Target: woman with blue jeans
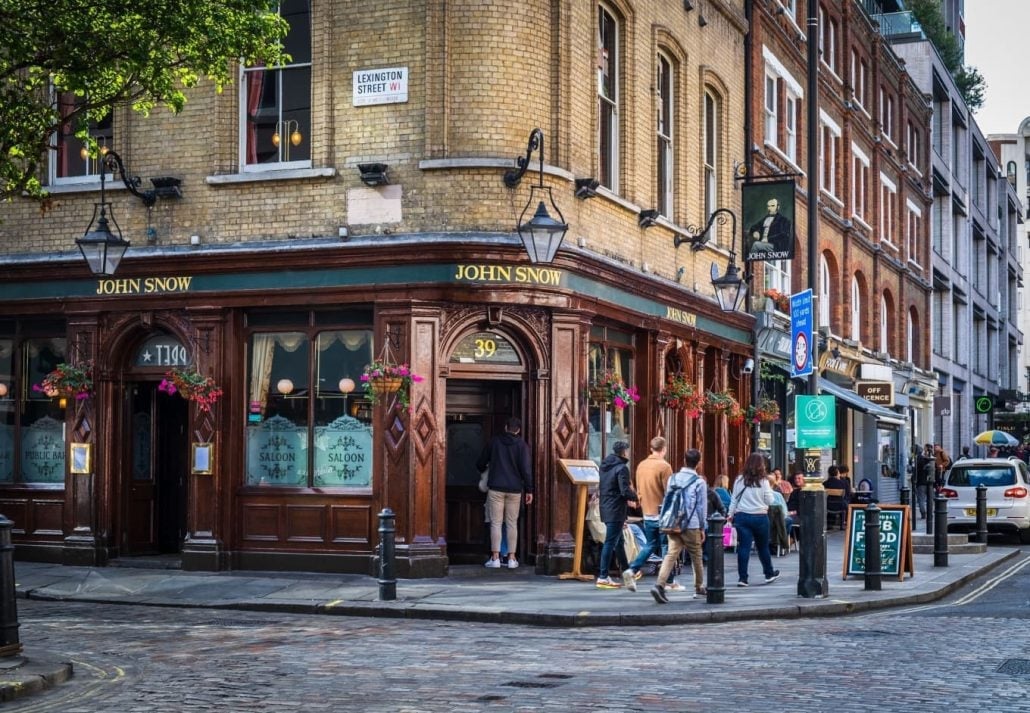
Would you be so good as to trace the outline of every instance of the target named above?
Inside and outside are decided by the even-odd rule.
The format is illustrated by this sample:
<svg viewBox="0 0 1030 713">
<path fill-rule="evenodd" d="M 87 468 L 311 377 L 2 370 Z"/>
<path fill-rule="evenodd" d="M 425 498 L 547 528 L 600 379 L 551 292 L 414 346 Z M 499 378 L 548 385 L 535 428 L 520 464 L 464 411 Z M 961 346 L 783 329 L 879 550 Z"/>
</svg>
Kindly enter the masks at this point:
<svg viewBox="0 0 1030 713">
<path fill-rule="evenodd" d="M 774 501 L 774 495 L 767 478 L 765 459 L 761 454 L 753 453 L 747 459 L 744 470 L 734 483 L 732 497 L 728 516 L 737 531 L 738 541 L 737 547 L 738 587 L 747 587 L 749 562 L 752 543 L 756 547 L 767 585 L 778 579 L 779 571 L 773 568 L 769 547 L 770 539 L 769 507 Z"/>
</svg>

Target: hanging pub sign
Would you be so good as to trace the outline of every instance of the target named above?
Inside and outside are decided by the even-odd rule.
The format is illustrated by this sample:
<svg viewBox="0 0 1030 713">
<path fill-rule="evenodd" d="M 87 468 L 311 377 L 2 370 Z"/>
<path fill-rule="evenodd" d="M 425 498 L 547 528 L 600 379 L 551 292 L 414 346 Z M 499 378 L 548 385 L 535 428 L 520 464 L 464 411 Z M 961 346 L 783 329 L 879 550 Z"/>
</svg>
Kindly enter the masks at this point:
<svg viewBox="0 0 1030 713">
<path fill-rule="evenodd" d="M 793 259 L 795 252 L 795 180 L 783 180 L 746 183 L 742 185 L 742 222 L 744 230 L 745 261 L 773 261 Z"/>
</svg>

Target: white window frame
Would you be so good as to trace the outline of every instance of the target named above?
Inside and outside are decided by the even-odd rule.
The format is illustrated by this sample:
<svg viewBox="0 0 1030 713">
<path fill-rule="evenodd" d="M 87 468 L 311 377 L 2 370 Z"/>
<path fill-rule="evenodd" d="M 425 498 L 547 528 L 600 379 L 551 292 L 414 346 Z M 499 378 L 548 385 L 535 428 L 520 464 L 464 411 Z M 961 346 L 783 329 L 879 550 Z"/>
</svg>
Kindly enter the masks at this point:
<svg viewBox="0 0 1030 713">
<path fill-rule="evenodd" d="M 785 130 L 784 152 L 791 161 L 796 163 L 797 159 L 797 98 L 791 92 L 787 91 L 784 98 L 785 105 L 784 112 L 784 132 Z"/>
<path fill-rule="evenodd" d="M 599 166 L 608 165 L 607 185 L 603 179 L 604 171 L 599 171 L 604 186 L 614 193 L 619 192 L 619 147 L 620 131 L 619 92 L 621 49 L 619 43 L 621 25 L 615 12 L 603 3 L 598 5 L 597 50 L 598 54 L 597 81 L 598 118 L 597 153 Z M 604 69 L 601 65 L 604 60 L 603 54 L 605 50 L 601 33 L 601 23 L 606 15 L 610 19 L 612 32 L 612 44 L 614 57 L 607 57 L 608 72 L 613 77 L 612 86 L 612 96 L 607 96 L 604 91 L 605 79 Z M 604 123 L 600 116 L 606 112 L 610 115 L 609 134 L 603 137 Z M 602 138 L 608 142 L 608 152 L 603 151 Z"/>
<path fill-rule="evenodd" d="M 851 207 L 852 217 L 868 227 L 867 217 L 869 213 L 869 191 L 871 180 L 871 161 L 868 155 L 857 145 L 852 142 L 852 176 Z"/>
<path fill-rule="evenodd" d="M 784 261 L 768 261 L 763 263 L 764 286 L 766 290 L 773 289 L 783 294 L 792 295 L 791 267 L 791 261 L 782 260 Z"/>
<path fill-rule="evenodd" d="M 850 331 L 850 338 L 856 342 L 861 342 L 861 289 L 857 277 L 853 276 L 851 287 Z"/>
<path fill-rule="evenodd" d="M 804 100 L 804 92 L 801 85 L 768 47 L 763 45 L 763 58 L 765 62 L 765 123 L 764 140 L 766 145 L 774 149 L 796 166 L 796 130 L 797 102 Z M 785 144 L 790 130 L 794 137 L 793 153 L 789 153 L 787 145 L 781 146 L 779 139 L 780 120 L 785 120 L 780 116 L 778 99 L 780 93 L 793 99 L 793 102 L 785 102 L 785 106 L 792 105 L 792 114 L 790 127 L 785 126 Z"/>
<path fill-rule="evenodd" d="M 778 81 L 776 76 L 767 71 L 765 74 L 764 107 L 765 124 L 764 129 L 764 139 L 767 144 L 778 148 Z"/>
<path fill-rule="evenodd" d="M 720 103 L 716 94 L 710 89 L 706 89 L 704 93 L 704 105 L 702 161 L 704 168 L 704 187 L 705 217 L 711 216 L 718 207 L 719 166 L 720 124 Z"/>
<path fill-rule="evenodd" d="M 885 174 L 881 172 L 880 177 L 881 184 L 880 195 L 880 219 L 879 223 L 880 233 L 880 240 L 897 252 L 898 246 L 894 239 L 894 230 L 897 223 L 897 205 L 898 191 L 897 184 Z"/>
<path fill-rule="evenodd" d="M 851 66 L 850 70 L 853 100 L 858 107 L 865 113 L 868 114 L 866 110 L 868 77 L 868 66 L 856 48 L 852 48 L 851 53 Z"/>
<path fill-rule="evenodd" d="M 58 133 L 66 130 L 70 140 L 74 142 L 73 147 L 79 143 L 75 137 L 76 127 L 70 124 L 58 128 L 51 138 L 51 150 L 48 157 L 47 168 L 47 178 L 49 186 L 69 186 L 98 183 L 100 170 L 103 170 L 99 157 L 82 157 L 81 153 L 77 156 L 69 157 L 83 170 L 83 174 L 58 176 L 59 146 L 59 138 Z M 114 112 L 112 108 L 105 120 L 105 126 L 99 129 L 91 121 L 88 134 L 96 140 L 99 146 L 110 148 L 113 143 L 114 129 Z M 51 100 L 56 111 L 60 112 L 59 95 L 51 86 Z"/>
<path fill-rule="evenodd" d="M 880 317 L 879 351 L 884 354 L 890 355 L 889 347 L 888 332 L 888 308 L 885 294 L 881 294 Z"/>
<path fill-rule="evenodd" d="M 839 77 L 839 73 L 836 50 L 839 43 L 839 25 L 835 19 L 829 17 L 821 4 L 818 12 L 820 61 L 831 71 L 833 75 Z"/>
<path fill-rule="evenodd" d="M 841 127 L 827 114 L 820 109 L 820 132 L 819 173 L 820 189 L 841 204 L 837 191 L 836 171 L 837 165 L 838 146 L 841 140 L 842 132 Z"/>
<path fill-rule="evenodd" d="M 831 301 L 831 276 L 828 262 L 825 255 L 820 255 L 819 276 L 818 307 L 819 327 L 830 327 Z"/>
<path fill-rule="evenodd" d="M 905 362 L 914 363 L 914 342 L 915 338 L 914 329 L 914 323 L 912 317 L 911 310 L 906 313 L 906 347 Z"/>
<path fill-rule="evenodd" d="M 657 208 L 662 215 L 672 220 L 674 203 L 674 175 L 675 171 L 674 156 L 674 66 L 672 60 L 664 52 L 659 52 L 657 58 L 658 77 L 656 82 L 658 91 L 657 102 L 657 125 L 656 130 L 657 150 L 659 159 L 657 176 L 658 190 L 658 203 Z"/>
<path fill-rule="evenodd" d="M 299 62 L 292 60 L 289 63 L 273 67 L 261 66 L 240 66 L 239 87 L 239 164 L 241 172 L 250 173 L 312 168 L 312 161 L 310 157 L 312 117 L 313 79 L 311 76 L 312 61 Z M 249 100 L 248 75 L 258 72 L 276 73 L 276 103 L 279 118 L 276 123 L 276 130 L 279 135 L 279 142 L 277 148 L 279 161 L 249 163 L 248 152 L 248 126 L 247 119 Z M 308 126 L 296 129 L 308 144 L 309 158 L 302 160 L 289 160 L 289 154 L 293 130 L 287 119 L 283 119 L 283 93 L 290 73 L 303 68 L 309 69 L 309 79 Z M 313 58 L 313 37 L 308 36 L 309 56 Z M 311 33 L 311 15 L 309 3 L 307 27 Z M 282 2 L 278 10 L 282 10 Z"/>
<path fill-rule="evenodd" d="M 906 197 L 906 244 L 907 260 L 916 266 L 920 267 L 918 248 L 920 237 L 922 217 L 922 211 L 920 207 Z"/>
<path fill-rule="evenodd" d="M 910 120 L 907 124 L 907 143 L 906 147 L 907 159 L 908 164 L 920 175 L 918 159 L 920 159 L 921 145 L 920 136 L 913 123 Z"/>
<path fill-rule="evenodd" d="M 889 93 L 885 87 L 881 86 L 880 91 L 880 110 L 881 132 L 885 139 L 893 145 L 896 145 L 894 139 L 894 101 L 893 96 Z"/>
</svg>

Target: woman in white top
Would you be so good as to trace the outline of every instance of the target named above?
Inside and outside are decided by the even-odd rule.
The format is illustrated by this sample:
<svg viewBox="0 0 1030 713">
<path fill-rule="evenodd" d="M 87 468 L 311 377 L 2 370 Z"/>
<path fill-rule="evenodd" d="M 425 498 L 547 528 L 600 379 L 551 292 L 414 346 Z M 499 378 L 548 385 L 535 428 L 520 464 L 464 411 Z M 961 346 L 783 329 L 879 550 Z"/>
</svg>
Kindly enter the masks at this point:
<svg viewBox="0 0 1030 713">
<path fill-rule="evenodd" d="M 751 547 L 754 542 L 763 568 L 766 585 L 778 579 L 779 571 L 773 568 L 769 547 L 770 529 L 768 510 L 774 501 L 774 495 L 768 481 L 764 456 L 754 452 L 747 459 L 744 470 L 735 481 L 728 517 L 737 531 L 738 538 L 737 551 L 738 575 L 738 587 L 748 587 L 748 569 Z"/>
</svg>

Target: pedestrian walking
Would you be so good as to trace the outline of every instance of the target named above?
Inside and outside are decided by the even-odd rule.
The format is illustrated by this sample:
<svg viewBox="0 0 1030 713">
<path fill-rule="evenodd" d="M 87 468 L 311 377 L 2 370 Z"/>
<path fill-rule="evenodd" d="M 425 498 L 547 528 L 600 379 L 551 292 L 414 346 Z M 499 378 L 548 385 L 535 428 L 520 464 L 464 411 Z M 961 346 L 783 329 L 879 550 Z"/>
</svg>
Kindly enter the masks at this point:
<svg viewBox="0 0 1030 713">
<path fill-rule="evenodd" d="M 504 433 L 493 438 L 483 451 L 476 465 L 481 473 L 489 468 L 487 487 L 487 508 L 489 512 L 491 548 L 491 558 L 484 564 L 488 568 L 500 568 L 504 566 L 515 570 L 519 565 L 516 555 L 518 540 L 517 524 L 520 507 L 523 501 L 527 506 L 533 501 L 533 485 L 529 447 L 521 437 L 521 420 L 515 416 L 506 420 Z M 508 546 L 507 561 L 503 566 L 500 557 L 503 523 Z"/>
<path fill-rule="evenodd" d="M 755 545 L 763 570 L 766 585 L 779 578 L 779 571 L 773 568 L 769 547 L 770 531 L 768 511 L 774 500 L 772 490 L 768 481 L 764 457 L 758 453 L 752 453 L 746 461 L 744 470 L 734 482 L 729 518 L 737 531 L 738 539 L 737 549 L 738 587 L 749 587 L 748 571 L 751 546 Z"/>
<path fill-rule="evenodd" d="M 669 480 L 673 473 L 672 467 L 665 458 L 667 447 L 666 439 L 659 436 L 652 439 L 650 446 L 650 454 L 636 466 L 634 481 L 634 489 L 638 496 L 643 515 L 642 526 L 646 542 L 635 559 L 629 564 L 635 581 L 643 577 L 642 568 L 651 555 L 664 555 L 667 549 L 663 544 L 663 537 L 658 525 L 658 518 Z"/>
<path fill-rule="evenodd" d="M 921 453 L 917 456 L 913 476 L 913 488 L 916 505 L 919 511 L 919 517 L 925 519 L 927 510 L 926 487 L 933 477 L 934 466 L 933 445 L 926 443 Z"/>
<path fill-rule="evenodd" d="M 684 457 L 684 467 L 670 478 L 668 487 L 670 494 L 673 489 L 682 488 L 684 497 L 680 501 L 682 510 L 675 515 L 675 521 L 683 523 L 678 532 L 668 531 L 668 551 L 663 560 L 652 595 L 659 604 L 668 603 L 666 592 L 666 582 L 680 556 L 680 552 L 685 549 L 690 556 L 694 578 L 694 597 L 708 594 L 704 586 L 702 559 L 702 546 L 704 542 L 707 517 L 708 488 L 706 482 L 696 469 L 701 459 L 700 451 L 692 448 L 686 451 Z"/>
<path fill-rule="evenodd" d="M 628 443 L 618 440 L 613 447 L 613 452 L 604 458 L 600 466 L 599 481 L 599 500 L 600 516 L 606 527 L 606 536 L 603 544 L 596 587 L 602 589 L 618 589 L 622 584 L 612 580 L 609 575 L 612 558 L 616 557 L 622 572 L 623 583 L 630 591 L 636 591 L 636 581 L 629 565 L 624 546 L 623 535 L 624 526 L 627 519 L 629 503 L 638 502 L 638 496 L 631 486 L 628 464 Z"/>
</svg>

